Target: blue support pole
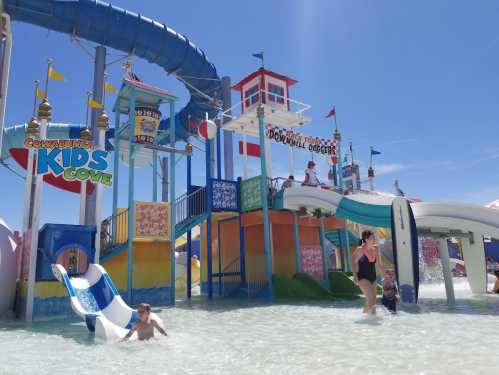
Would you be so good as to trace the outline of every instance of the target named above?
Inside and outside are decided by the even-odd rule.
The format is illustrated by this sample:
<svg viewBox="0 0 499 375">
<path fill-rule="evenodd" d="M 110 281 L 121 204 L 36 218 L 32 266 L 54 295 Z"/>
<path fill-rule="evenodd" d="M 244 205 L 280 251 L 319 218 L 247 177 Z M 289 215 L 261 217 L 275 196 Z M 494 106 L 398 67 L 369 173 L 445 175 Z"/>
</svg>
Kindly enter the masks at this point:
<svg viewBox="0 0 499 375">
<path fill-rule="evenodd" d="M 260 105 L 257 110 L 259 125 L 259 139 L 261 154 L 260 152 L 261 170 L 260 184 L 263 218 L 265 261 L 265 273 L 267 278 L 269 294 L 270 298 L 273 298 L 272 271 L 271 243 L 270 236 L 270 226 L 268 202 L 267 166 L 266 164 L 265 139 L 264 108 Z"/>
<path fill-rule="evenodd" d="M 170 256 L 170 288 L 171 304 L 175 304 L 175 282 L 176 278 L 175 271 L 175 249 L 176 231 L 175 233 L 176 219 L 175 194 L 175 153 L 172 153 L 169 158 L 170 164 L 169 185 L 170 183 Z M 170 100 L 170 122 L 169 126 L 170 146 L 175 149 L 175 109 L 174 102 Z"/>
<path fill-rule="evenodd" d="M 211 143 L 213 142 L 207 139 L 205 143 L 206 145 L 206 150 L 205 154 L 206 160 L 206 187 L 207 223 L 206 247 L 207 253 L 207 270 L 208 292 L 208 297 L 210 300 L 213 296 L 212 271 L 212 200 L 211 177 Z"/>
<path fill-rule="evenodd" d="M 325 280 L 329 279 L 328 278 L 329 263 L 326 254 L 326 245 L 325 247 L 326 242 L 325 233 L 324 220 L 324 216 L 320 216 L 320 244 L 322 249 L 323 257 L 323 271 Z"/>
<path fill-rule="evenodd" d="M 242 224 L 242 215 L 240 201 L 240 188 L 242 179 L 238 176 L 237 183 L 237 190 L 239 218 L 239 230 L 240 252 L 240 269 L 241 283 L 246 284 L 245 259 L 245 245 L 244 228 Z"/>
<path fill-rule="evenodd" d="M 130 106 L 128 130 L 129 142 L 130 143 L 129 150 L 129 170 L 128 193 L 128 273 L 127 277 L 128 303 L 132 305 L 133 303 L 133 245 L 134 223 L 134 150 L 134 134 L 135 112 L 135 106 L 136 94 L 135 89 L 132 89 L 130 100 Z"/>
<path fill-rule="evenodd" d="M 351 264 L 349 236 L 348 229 L 345 222 L 344 230 L 345 236 L 346 249 L 345 256 L 345 263 L 346 261 L 345 270 L 348 272 L 352 271 L 351 270 Z"/>
<path fill-rule="evenodd" d="M 218 221 L 217 225 L 218 241 L 217 240 L 218 246 L 218 292 L 219 296 L 222 296 L 222 267 L 221 246 L 221 240 L 220 235 L 221 231 L 220 229 L 221 221 Z"/>
<path fill-rule="evenodd" d="M 338 164 L 339 162 L 338 175 L 339 187 L 342 189 L 344 189 L 343 175 L 343 157 L 341 153 L 341 145 L 339 142 L 338 147 Z"/>
<path fill-rule="evenodd" d="M 187 298 L 190 299 L 192 291 L 191 292 L 192 286 L 192 265 L 191 261 L 192 257 L 192 233 L 190 229 L 187 233 L 187 255 L 186 259 L 187 265 L 186 263 L 187 269 Z M 192 159 L 191 155 L 187 155 L 187 194 L 189 194 L 191 190 L 192 180 Z M 188 215 L 192 215 L 192 207 L 191 202 L 188 201 Z"/>
<path fill-rule="evenodd" d="M 119 183 L 119 157 L 120 137 L 116 134 L 119 134 L 120 126 L 120 115 L 119 108 L 116 108 L 115 113 L 115 138 L 113 161 L 113 191 L 112 214 L 112 241 L 114 245 L 116 243 L 117 229 L 117 215 L 118 205 Z"/>
<path fill-rule="evenodd" d="M 346 264 L 344 247 L 342 237 L 341 231 L 339 229 L 338 231 L 339 249 L 340 253 L 341 267 L 344 272 L 345 270 L 346 272 Z M 339 268 L 341 268 L 340 267 L 336 267 Z"/>
<path fill-rule="evenodd" d="M 152 154 L 153 162 L 152 169 L 153 181 L 153 191 L 152 196 L 153 202 L 157 202 L 158 200 L 158 194 L 157 183 L 158 177 L 157 179 L 158 171 L 158 154 L 157 150 L 153 150 Z"/>
<path fill-rule="evenodd" d="M 216 158 L 217 174 L 217 178 L 220 179 L 222 178 L 222 174 L 221 153 L 221 134 L 220 127 L 217 126 L 216 141 Z"/>
<path fill-rule="evenodd" d="M 293 212 L 293 234 L 294 238 L 295 260 L 295 265 L 296 273 L 300 273 L 301 271 L 301 248 L 299 236 L 299 219 L 297 214 Z"/>
</svg>

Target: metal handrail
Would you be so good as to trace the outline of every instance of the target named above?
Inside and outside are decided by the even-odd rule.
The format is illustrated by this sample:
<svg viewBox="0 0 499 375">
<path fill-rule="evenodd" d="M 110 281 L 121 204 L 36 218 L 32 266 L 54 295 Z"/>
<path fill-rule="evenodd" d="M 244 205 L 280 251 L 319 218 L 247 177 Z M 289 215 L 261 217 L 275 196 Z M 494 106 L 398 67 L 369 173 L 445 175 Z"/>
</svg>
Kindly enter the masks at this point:
<svg viewBox="0 0 499 375">
<path fill-rule="evenodd" d="M 101 252 L 103 256 L 106 253 L 111 249 L 116 246 L 128 242 L 128 209 L 124 209 L 115 216 L 113 215 L 103 220 L 101 224 Z M 115 233 L 115 236 L 112 234 Z"/>
<path fill-rule="evenodd" d="M 177 225 L 182 223 L 191 218 L 205 213 L 207 205 L 206 187 L 202 187 L 189 194 L 186 193 L 176 198 L 175 203 L 175 221 Z"/>
<path fill-rule="evenodd" d="M 256 90 L 256 92 L 240 101 L 222 113 L 223 118 L 228 117 L 226 118 L 235 119 L 239 117 L 231 114 L 234 109 L 241 106 L 241 102 L 242 103 L 248 100 L 252 100 L 256 96 L 258 96 L 258 100 L 254 104 L 261 104 L 262 102 L 260 95 L 271 95 L 275 97 L 284 99 L 282 105 L 287 105 L 292 103 L 304 107 L 296 111 L 293 112 L 300 115 L 305 111 L 311 108 L 311 106 L 302 102 L 292 99 L 286 97 L 263 89 Z M 264 104 L 268 103 L 263 103 Z"/>
</svg>

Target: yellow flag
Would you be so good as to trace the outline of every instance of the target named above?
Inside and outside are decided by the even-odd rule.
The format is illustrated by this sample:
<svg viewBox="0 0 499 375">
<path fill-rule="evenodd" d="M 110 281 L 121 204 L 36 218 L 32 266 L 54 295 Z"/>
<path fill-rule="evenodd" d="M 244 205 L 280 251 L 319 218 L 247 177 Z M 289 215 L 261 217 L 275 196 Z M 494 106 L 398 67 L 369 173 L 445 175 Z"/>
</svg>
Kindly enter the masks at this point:
<svg viewBox="0 0 499 375">
<path fill-rule="evenodd" d="M 44 92 L 39 89 L 37 89 L 36 92 L 36 96 L 41 99 L 44 99 L 45 97 L 45 96 Z"/>
<path fill-rule="evenodd" d="M 118 89 L 109 83 L 107 81 L 105 84 L 105 91 L 108 92 L 116 94 L 118 91 Z"/>
<path fill-rule="evenodd" d="M 100 103 L 90 98 L 88 103 L 90 108 L 95 109 L 103 109 L 103 105 Z"/>
<path fill-rule="evenodd" d="M 49 71 L 48 73 L 49 77 L 55 80 L 59 80 L 61 81 L 65 80 L 65 77 L 63 75 L 56 71 L 51 67 L 49 67 Z"/>
</svg>

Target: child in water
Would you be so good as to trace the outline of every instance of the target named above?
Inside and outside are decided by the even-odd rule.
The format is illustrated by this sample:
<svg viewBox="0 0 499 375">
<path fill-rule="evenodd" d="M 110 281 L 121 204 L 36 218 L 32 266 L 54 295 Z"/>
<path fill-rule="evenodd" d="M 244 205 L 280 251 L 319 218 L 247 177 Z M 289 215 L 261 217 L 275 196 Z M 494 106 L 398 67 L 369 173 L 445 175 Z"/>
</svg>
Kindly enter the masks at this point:
<svg viewBox="0 0 499 375">
<path fill-rule="evenodd" d="M 155 320 L 150 318 L 151 309 L 150 304 L 142 303 L 137 306 L 138 320 L 127 334 L 123 339 L 124 342 L 131 337 L 134 332 L 137 332 L 139 340 L 147 340 L 154 337 L 154 329 L 156 328 L 162 335 L 166 336 L 167 334 L 163 328 L 159 326 L 159 325 Z"/>
<path fill-rule="evenodd" d="M 383 291 L 382 299 L 382 303 L 390 312 L 395 313 L 397 308 L 396 305 L 398 298 L 398 293 L 394 278 L 394 274 L 393 270 L 389 269 L 383 273 L 382 287 Z"/>
</svg>

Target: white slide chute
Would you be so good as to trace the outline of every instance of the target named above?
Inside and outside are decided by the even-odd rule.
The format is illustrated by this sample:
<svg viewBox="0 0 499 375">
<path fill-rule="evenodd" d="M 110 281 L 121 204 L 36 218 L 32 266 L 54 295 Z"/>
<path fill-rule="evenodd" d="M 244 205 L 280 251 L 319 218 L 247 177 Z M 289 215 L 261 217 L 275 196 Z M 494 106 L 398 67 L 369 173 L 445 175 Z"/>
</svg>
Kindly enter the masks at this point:
<svg viewBox="0 0 499 375">
<path fill-rule="evenodd" d="M 106 341 L 116 341 L 124 337 L 138 318 L 136 310 L 129 307 L 123 300 L 119 294 L 111 279 L 103 267 L 97 264 L 90 264 L 85 274 L 78 277 L 69 277 L 64 267 L 59 264 L 53 264 L 52 269 L 54 274 L 57 279 L 64 284 L 71 299 L 71 306 L 74 312 L 85 320 L 87 327 L 91 332 L 95 332 L 95 336 Z M 155 314 L 151 312 L 151 319 L 156 320 L 162 327 L 162 320 Z M 132 340 L 138 338 L 135 332 L 131 338 Z"/>
</svg>

